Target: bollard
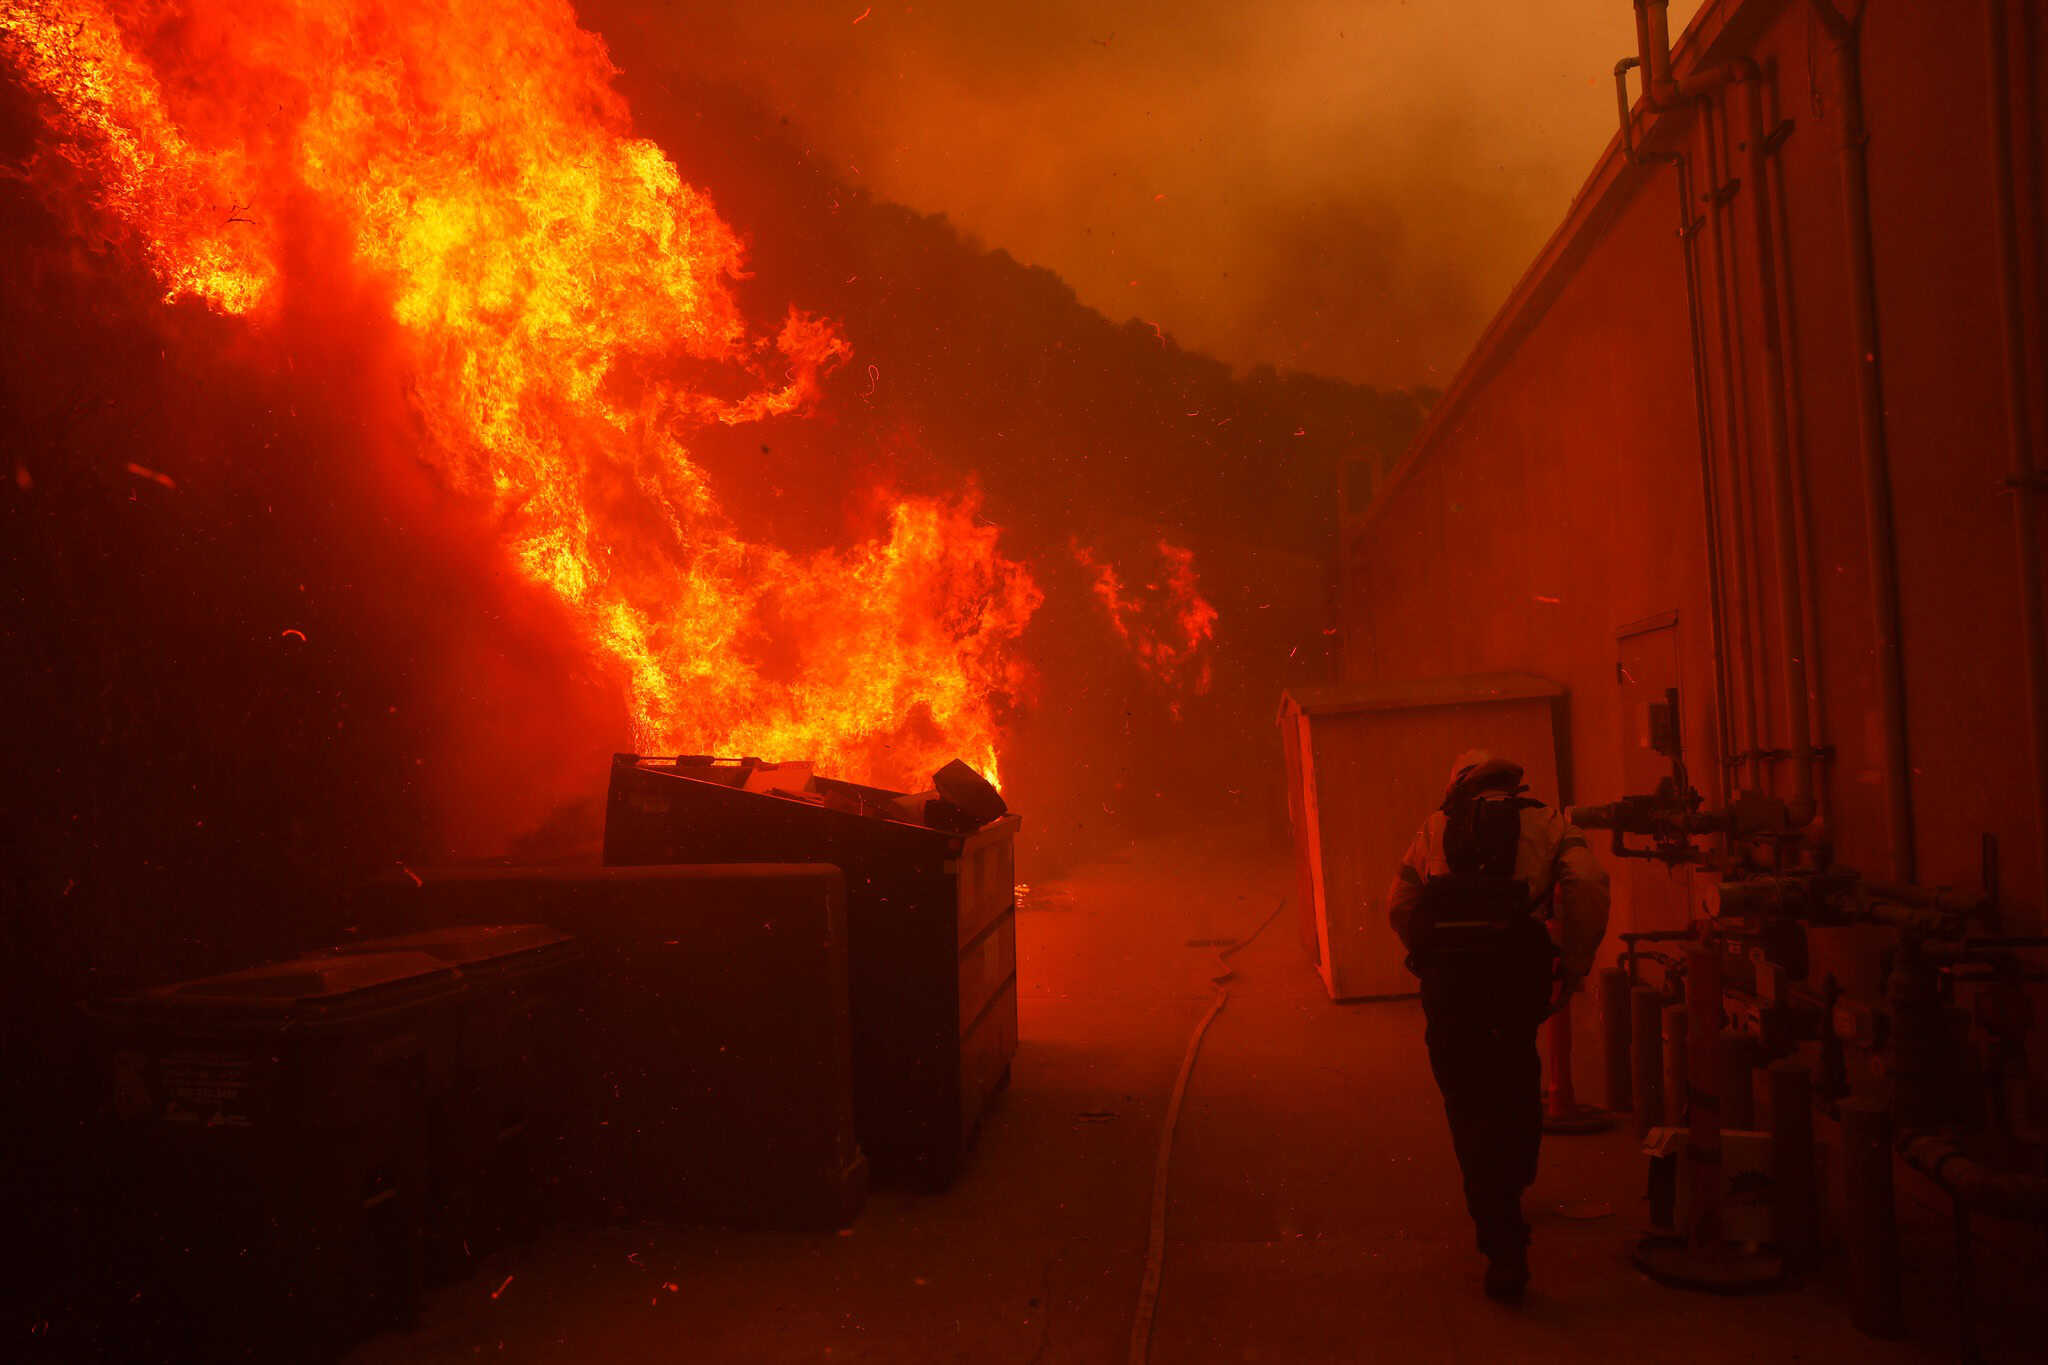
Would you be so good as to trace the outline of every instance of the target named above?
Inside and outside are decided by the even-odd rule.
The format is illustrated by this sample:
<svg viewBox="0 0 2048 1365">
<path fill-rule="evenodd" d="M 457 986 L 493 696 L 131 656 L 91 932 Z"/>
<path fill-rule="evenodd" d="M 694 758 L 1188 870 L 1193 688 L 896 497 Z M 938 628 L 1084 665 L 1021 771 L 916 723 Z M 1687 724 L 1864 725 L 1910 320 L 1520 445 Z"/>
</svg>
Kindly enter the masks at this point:
<svg viewBox="0 0 2048 1365">
<path fill-rule="evenodd" d="M 1604 1053 L 1605 1107 L 1615 1113 L 1631 1112 L 1631 986 L 1628 973 L 1619 967 L 1600 971 L 1598 991 Z"/>
<path fill-rule="evenodd" d="M 1720 1035 L 1717 1056 L 1718 1089 L 1720 1101 L 1720 1127 L 1724 1130 L 1750 1131 L 1756 1128 L 1753 1072 L 1755 1068 L 1756 1042 L 1751 1036 L 1733 1029 L 1724 1029 Z"/>
<path fill-rule="evenodd" d="M 1890 1112 L 1885 1106 L 1868 1100 L 1850 1100 L 1841 1105 L 1846 1222 L 1853 1321 L 1859 1330 L 1872 1337 L 1895 1340 L 1905 1333 L 1900 1307 L 1900 1261 L 1893 1182 L 1893 1145 Z"/>
<path fill-rule="evenodd" d="M 1676 1003 L 1665 1005 L 1662 1010 L 1663 1126 L 1686 1127 L 1688 1083 L 1687 1057 L 1688 1014 L 1686 1004 Z"/>
<path fill-rule="evenodd" d="M 1546 1022 L 1548 1094 L 1542 1127 L 1544 1132 L 1556 1134 L 1587 1134 L 1603 1131 L 1612 1126 L 1613 1119 L 1602 1110 L 1576 1101 L 1573 1074 L 1573 1038 L 1572 1011 L 1569 995 L 1563 1007 Z"/>
<path fill-rule="evenodd" d="M 1789 1059 L 1772 1063 L 1768 1069 L 1772 1142 L 1773 1218 L 1779 1245 L 1789 1268 L 1800 1269 L 1810 1266 L 1816 1260 L 1818 1217 L 1817 1179 L 1810 1074 L 1803 1064 Z"/>
<path fill-rule="evenodd" d="M 1663 1122 L 1662 1089 L 1663 1059 L 1659 1043 L 1663 998 L 1654 988 L 1638 985 L 1630 991 L 1630 1060 L 1632 1080 L 1631 1096 L 1638 1139 Z"/>
</svg>

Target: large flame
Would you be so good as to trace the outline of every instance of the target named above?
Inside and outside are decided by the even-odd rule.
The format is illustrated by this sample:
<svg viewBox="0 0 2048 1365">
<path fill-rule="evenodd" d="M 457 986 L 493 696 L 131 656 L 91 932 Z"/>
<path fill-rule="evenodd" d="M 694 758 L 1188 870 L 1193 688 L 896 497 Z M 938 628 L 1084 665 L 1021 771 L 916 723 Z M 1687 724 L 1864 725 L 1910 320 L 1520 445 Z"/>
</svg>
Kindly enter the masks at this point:
<svg viewBox="0 0 2048 1365">
<path fill-rule="evenodd" d="M 807 408 L 851 351 L 831 323 L 792 310 L 771 342 L 750 336 L 729 288 L 743 261 L 739 239 L 653 143 L 633 137 L 604 47 L 559 0 L 0 0 L 0 55 L 42 98 L 55 153 L 36 168 L 61 205 L 89 202 L 94 229 L 130 244 L 172 300 L 191 298 L 260 327 L 290 287 L 291 233 L 307 222 L 340 227 L 360 269 L 387 283 L 430 460 L 452 488 L 491 507 L 519 570 L 560 597 L 620 675 L 643 749 L 808 758 L 844 775 L 909 786 L 956 753 L 995 773 L 1000 713 L 1022 681 L 1012 646 L 1041 599 L 1025 566 L 1005 557 L 972 499 L 893 498 L 873 541 L 804 556 L 742 536 L 685 446 L 693 426 L 758 420 Z"/>
</svg>

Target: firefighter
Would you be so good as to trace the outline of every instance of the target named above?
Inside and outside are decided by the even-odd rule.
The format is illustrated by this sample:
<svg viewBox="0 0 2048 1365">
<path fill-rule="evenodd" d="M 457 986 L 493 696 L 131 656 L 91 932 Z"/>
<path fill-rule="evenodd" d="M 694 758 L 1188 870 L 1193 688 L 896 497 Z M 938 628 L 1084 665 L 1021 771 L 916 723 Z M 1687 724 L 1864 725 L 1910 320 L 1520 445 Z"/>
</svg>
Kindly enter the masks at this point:
<svg viewBox="0 0 2048 1365">
<path fill-rule="evenodd" d="M 1521 765 L 1479 750 L 1459 757 L 1442 802 L 1413 839 L 1389 894 L 1389 919 L 1420 982 L 1430 1064 L 1442 1095 L 1480 1252 L 1487 1258 L 1485 1293 L 1499 1301 L 1517 1302 L 1528 1284 L 1528 1230 L 1520 1198 L 1536 1175 L 1541 1129 L 1541 1071 L 1535 1036 L 1542 1020 L 1561 1009 L 1590 970 L 1609 915 L 1607 878 L 1583 837 L 1564 815 L 1527 796 Z M 1547 902 L 1557 936 L 1544 923 Z"/>
</svg>

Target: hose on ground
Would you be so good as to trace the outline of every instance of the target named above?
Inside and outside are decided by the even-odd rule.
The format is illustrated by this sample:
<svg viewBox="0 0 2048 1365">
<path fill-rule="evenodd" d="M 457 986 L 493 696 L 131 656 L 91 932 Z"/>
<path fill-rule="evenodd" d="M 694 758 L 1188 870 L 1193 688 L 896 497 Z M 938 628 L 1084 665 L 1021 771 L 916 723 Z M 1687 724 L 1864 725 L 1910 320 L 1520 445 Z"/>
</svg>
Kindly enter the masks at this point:
<svg viewBox="0 0 2048 1365">
<path fill-rule="evenodd" d="M 1190 1079 L 1206 1033 L 1229 998 L 1229 983 L 1235 973 L 1228 960 L 1255 940 L 1276 919 L 1287 903 L 1285 896 L 1250 934 L 1220 949 L 1217 954 L 1219 970 L 1210 978 L 1216 987 L 1214 999 L 1197 1024 L 1189 1040 L 1163 1122 L 1160 1145 L 1156 1157 L 1146 1260 L 1131 1335 L 1129 1365 L 1146 1365 L 1163 1270 L 1171 1154 L 1178 1121 Z"/>
</svg>

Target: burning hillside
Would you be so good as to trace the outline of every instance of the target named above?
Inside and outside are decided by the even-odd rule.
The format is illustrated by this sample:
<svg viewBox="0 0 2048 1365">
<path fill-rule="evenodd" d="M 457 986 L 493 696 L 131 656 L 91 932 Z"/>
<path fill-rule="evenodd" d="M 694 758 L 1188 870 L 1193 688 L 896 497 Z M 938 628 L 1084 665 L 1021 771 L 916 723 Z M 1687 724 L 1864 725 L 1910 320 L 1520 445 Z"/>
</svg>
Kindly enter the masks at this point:
<svg viewBox="0 0 2048 1365">
<path fill-rule="evenodd" d="M 0 225 L 13 267 L 0 278 L 0 406 L 11 429 L 0 554 L 16 600 L 0 658 L 27 725 L 10 732 L 12 872 L 35 905 L 48 981 L 150 978 L 295 944 L 351 878 L 401 859 L 586 853 L 605 751 L 622 747 L 815 759 L 823 772 L 920 787 L 941 755 L 1000 767 L 1036 866 L 1154 827 L 1271 807 L 1263 780 L 1215 782 L 1265 750 L 1274 690 L 1325 667 L 1327 602 L 1315 556 L 1335 533 L 1328 488 L 1342 465 L 1398 449 L 1419 411 L 1413 399 L 1299 375 L 1233 372 L 1151 328 L 1084 309 L 1061 280 L 836 180 L 771 113 L 667 69 L 656 44 L 618 37 L 616 91 L 601 47 L 560 5 L 0 4 Z M 283 895 L 299 908 L 287 918 L 247 907 Z"/>
<path fill-rule="evenodd" d="M 339 239 L 351 264 L 387 291 L 419 434 L 417 453 L 454 490 L 487 506 L 509 561 L 564 602 L 628 696 L 636 743 L 650 749 L 804 756 L 866 781 L 913 784 L 955 752 L 995 773 L 1000 718 L 1023 680 L 1013 645 L 1042 598 L 1025 565 L 1004 555 L 973 497 L 876 497 L 883 524 L 854 546 L 801 554 L 747 538 L 688 449 L 693 431 L 807 411 L 851 348 L 831 322 L 792 309 L 771 338 L 751 334 L 730 289 L 744 262 L 739 238 L 654 144 L 632 136 L 601 40 L 579 28 L 566 3 L 456 0 L 426 7 L 383 4 L 99 4 L 87 2 L 0 6 L 0 54 L 43 99 L 53 141 L 35 171 L 82 230 L 118 239 L 157 276 L 168 302 L 190 297 L 261 329 L 287 291 L 321 288 L 316 244 Z"/>
</svg>

